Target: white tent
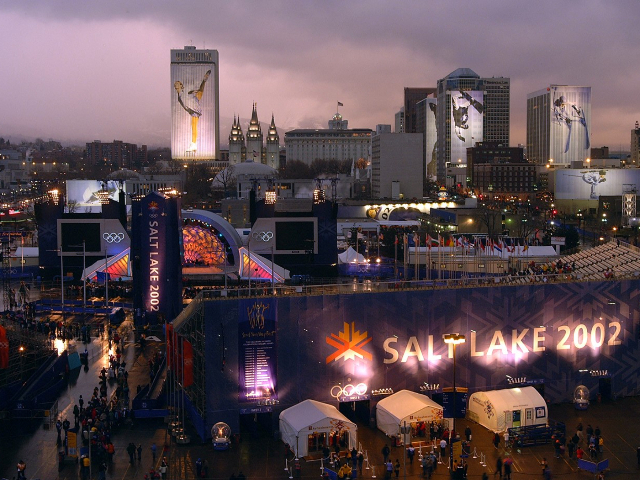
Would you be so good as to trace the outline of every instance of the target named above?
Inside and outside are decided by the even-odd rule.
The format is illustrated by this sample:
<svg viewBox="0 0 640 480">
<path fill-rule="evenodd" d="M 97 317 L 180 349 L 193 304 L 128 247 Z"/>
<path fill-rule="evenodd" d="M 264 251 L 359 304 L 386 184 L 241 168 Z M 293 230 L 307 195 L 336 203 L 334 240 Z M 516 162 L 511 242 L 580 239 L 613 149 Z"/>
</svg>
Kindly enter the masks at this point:
<svg viewBox="0 0 640 480">
<path fill-rule="evenodd" d="M 349 420 L 333 406 L 312 400 L 306 400 L 281 412 L 279 416 L 279 425 L 283 442 L 288 443 L 292 449 L 300 457 L 306 456 L 308 452 L 309 436 L 324 433 L 328 439 L 329 432 L 336 432 L 347 433 L 348 443 L 348 449 L 351 450 L 357 446 L 357 426 Z"/>
<path fill-rule="evenodd" d="M 338 255 L 338 263 L 365 263 L 365 257 L 361 254 L 357 253 L 351 246 L 348 249 Z"/>
<path fill-rule="evenodd" d="M 468 418 L 484 426 L 490 430 L 500 432 L 506 431 L 506 428 L 535 425 L 545 425 L 548 421 L 548 411 L 546 402 L 536 389 L 531 386 L 525 387 L 473 393 L 470 397 L 467 412 Z"/>
<path fill-rule="evenodd" d="M 443 408 L 438 404 L 425 395 L 407 390 L 402 390 L 379 401 L 376 407 L 376 421 L 377 427 L 389 436 L 394 436 L 398 434 L 400 430 L 400 426 L 405 422 L 409 425 L 415 422 L 429 422 L 442 419 L 443 413 Z"/>
</svg>

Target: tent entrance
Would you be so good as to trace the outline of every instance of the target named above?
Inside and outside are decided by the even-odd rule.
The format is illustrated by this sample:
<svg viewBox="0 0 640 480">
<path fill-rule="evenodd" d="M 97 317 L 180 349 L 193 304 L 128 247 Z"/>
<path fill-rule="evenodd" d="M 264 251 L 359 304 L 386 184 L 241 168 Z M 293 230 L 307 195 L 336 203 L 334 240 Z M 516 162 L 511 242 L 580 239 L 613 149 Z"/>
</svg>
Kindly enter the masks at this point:
<svg viewBox="0 0 640 480">
<path fill-rule="evenodd" d="M 339 402 L 339 411 L 353 422 L 363 424 L 369 426 L 371 412 L 369 400 L 363 400 L 359 401 L 355 401 Z"/>
<path fill-rule="evenodd" d="M 254 437 L 262 438 L 273 437 L 273 419 L 271 411 L 262 413 L 241 414 L 239 419 L 240 429 L 240 435 L 250 435 Z"/>
</svg>

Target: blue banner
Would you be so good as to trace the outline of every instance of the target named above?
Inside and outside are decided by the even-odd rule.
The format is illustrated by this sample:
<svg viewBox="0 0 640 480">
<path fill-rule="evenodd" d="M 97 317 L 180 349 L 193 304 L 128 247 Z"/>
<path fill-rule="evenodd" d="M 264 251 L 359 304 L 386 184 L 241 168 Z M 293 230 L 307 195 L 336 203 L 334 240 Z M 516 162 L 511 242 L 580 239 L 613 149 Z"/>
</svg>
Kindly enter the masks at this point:
<svg viewBox="0 0 640 480">
<path fill-rule="evenodd" d="M 275 299 L 249 299 L 240 301 L 238 333 L 239 349 L 238 347 L 239 400 L 240 404 L 270 405 L 277 401 L 277 362 L 276 339 L 277 316 Z"/>
</svg>

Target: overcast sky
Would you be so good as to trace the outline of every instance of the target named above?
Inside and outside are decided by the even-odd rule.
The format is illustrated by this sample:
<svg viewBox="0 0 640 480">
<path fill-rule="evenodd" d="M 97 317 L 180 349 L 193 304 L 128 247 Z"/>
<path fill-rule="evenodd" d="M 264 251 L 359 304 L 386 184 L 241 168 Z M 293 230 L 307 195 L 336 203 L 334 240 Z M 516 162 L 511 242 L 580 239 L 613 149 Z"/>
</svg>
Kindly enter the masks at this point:
<svg viewBox="0 0 640 480">
<path fill-rule="evenodd" d="M 278 129 L 325 127 L 339 100 L 345 105 L 339 109 L 352 128 L 375 128 L 376 124 L 391 124 L 403 101 L 403 87 L 435 86 L 436 82 L 458 67 L 467 67 L 484 77 L 511 77 L 511 145 L 525 142 L 526 94 L 555 83 L 592 86 L 592 146 L 608 145 L 612 150 L 629 149 L 630 131 L 640 116 L 640 2 L 636 0 L 588 0 L 394 1 L 320 0 L 192 1 L 135 0 L 83 1 L 36 0 L 0 2 L 0 63 L 1 67 L 0 136 L 24 135 L 77 143 L 118 140 L 153 146 L 170 145 L 170 50 L 190 45 L 219 51 L 220 66 L 221 143 L 226 145 L 232 116 L 239 113 L 245 133 L 253 102 L 257 102 L 260 120 L 268 123 L 273 112 Z"/>
</svg>

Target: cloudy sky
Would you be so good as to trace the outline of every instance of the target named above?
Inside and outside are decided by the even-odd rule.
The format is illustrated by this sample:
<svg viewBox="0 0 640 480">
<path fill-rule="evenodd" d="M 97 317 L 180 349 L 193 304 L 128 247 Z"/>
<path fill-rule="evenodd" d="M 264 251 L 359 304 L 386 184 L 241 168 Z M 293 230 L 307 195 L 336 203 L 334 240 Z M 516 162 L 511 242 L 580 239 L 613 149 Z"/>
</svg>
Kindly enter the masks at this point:
<svg viewBox="0 0 640 480">
<path fill-rule="evenodd" d="M 482 76 L 511 77 L 511 144 L 525 143 L 526 94 L 554 83 L 592 86 L 592 146 L 608 145 L 612 150 L 629 149 L 630 131 L 640 116 L 640 4 L 638 0 L 519 0 L 457 1 L 321 0 L 259 1 L 139 0 L 79 1 L 31 0 L 0 3 L 1 82 L 0 137 L 20 135 L 78 143 L 99 139 L 107 142 L 115 139 L 153 146 L 170 145 L 170 50 L 188 45 L 218 50 L 220 61 L 221 142 L 225 145 L 233 115 L 240 114 L 245 132 L 253 102 L 257 102 L 260 120 L 268 123 L 273 112 L 278 129 L 325 127 L 339 100 L 351 128 L 373 128 L 380 123 L 391 124 L 403 101 L 403 87 L 431 86 L 458 67 L 469 67 Z"/>
</svg>

